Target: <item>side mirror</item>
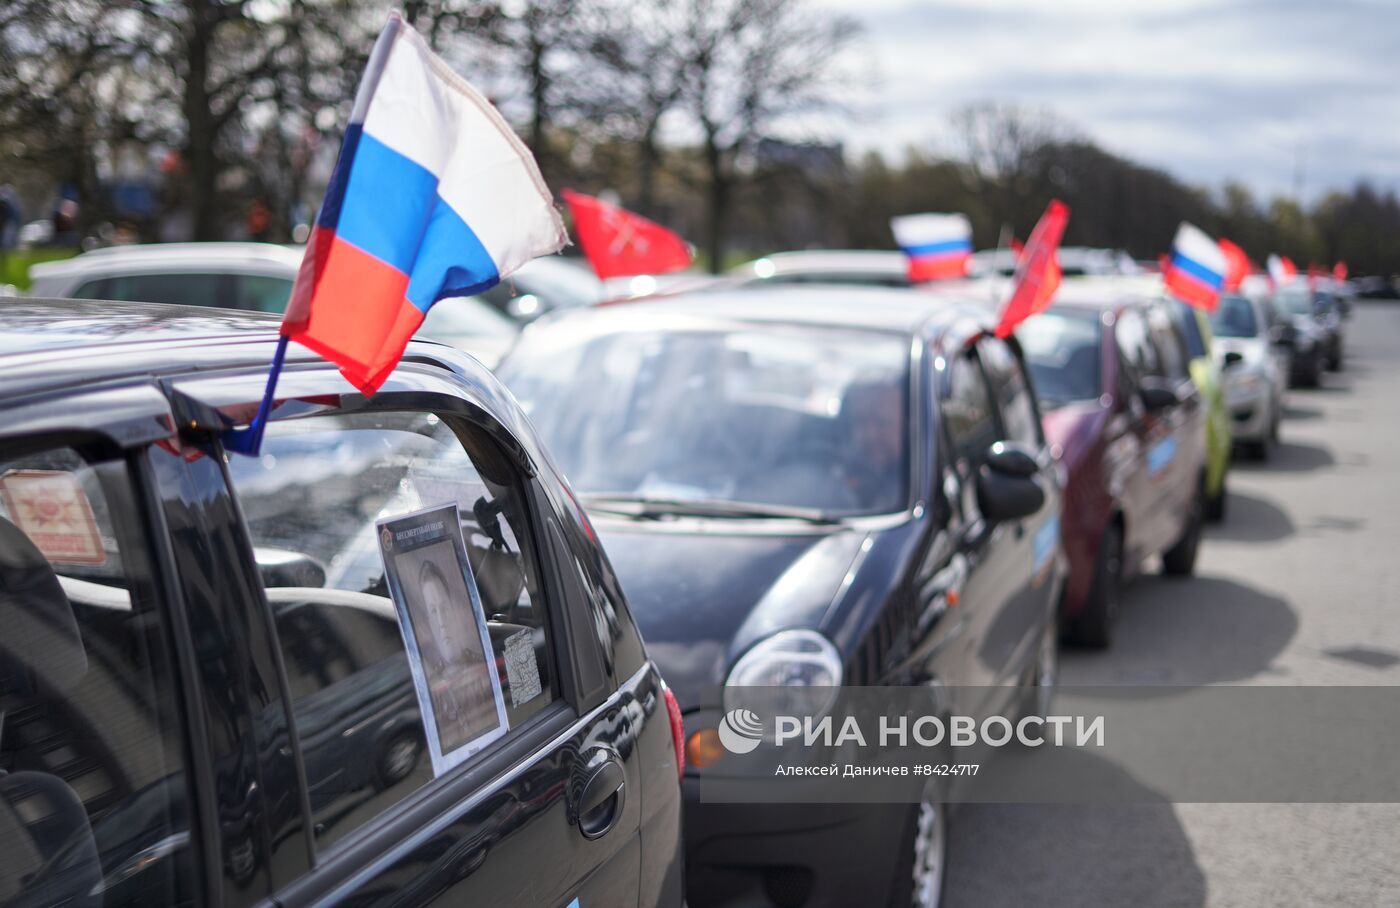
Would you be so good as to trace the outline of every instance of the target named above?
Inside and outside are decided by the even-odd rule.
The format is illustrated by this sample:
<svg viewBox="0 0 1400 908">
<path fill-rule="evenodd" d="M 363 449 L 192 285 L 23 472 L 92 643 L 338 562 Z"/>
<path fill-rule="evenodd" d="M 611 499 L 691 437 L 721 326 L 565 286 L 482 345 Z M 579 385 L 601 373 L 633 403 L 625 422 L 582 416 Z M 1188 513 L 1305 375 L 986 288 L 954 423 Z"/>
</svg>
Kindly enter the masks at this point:
<svg viewBox="0 0 1400 908">
<path fill-rule="evenodd" d="M 1024 478 L 1031 478 L 1038 474 L 1040 466 L 1033 452 L 1024 445 L 1016 442 L 998 441 L 989 447 L 985 457 L 985 464 L 994 471 L 1009 476 Z"/>
<path fill-rule="evenodd" d="M 1242 354 L 1236 351 L 1229 351 L 1224 354 L 1223 360 L 1222 369 L 1228 369 L 1243 362 L 1244 358 Z"/>
<path fill-rule="evenodd" d="M 1015 444 L 998 442 L 989 449 L 984 465 L 979 471 L 976 481 L 978 507 L 989 524 L 1024 518 L 1038 512 L 1045 502 L 1045 493 L 1035 478 L 1038 468 L 1035 458 L 1023 448 Z"/>
<path fill-rule="evenodd" d="M 1180 400 L 1175 390 L 1165 383 L 1149 379 L 1139 390 L 1139 396 L 1146 410 L 1150 412 L 1158 412 L 1177 405 Z"/>
</svg>

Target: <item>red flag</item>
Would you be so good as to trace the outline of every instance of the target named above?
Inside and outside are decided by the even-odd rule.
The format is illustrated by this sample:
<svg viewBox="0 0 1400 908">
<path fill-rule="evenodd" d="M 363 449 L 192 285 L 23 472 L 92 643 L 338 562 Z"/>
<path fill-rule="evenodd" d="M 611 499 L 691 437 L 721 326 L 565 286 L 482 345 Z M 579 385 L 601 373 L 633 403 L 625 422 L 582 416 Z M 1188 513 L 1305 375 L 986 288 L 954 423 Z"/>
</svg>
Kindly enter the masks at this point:
<svg viewBox="0 0 1400 908">
<path fill-rule="evenodd" d="M 1337 261 L 1334 266 L 1332 272 L 1334 279 L 1339 282 L 1346 281 L 1349 273 L 1348 267 L 1344 261 Z"/>
<path fill-rule="evenodd" d="M 585 255 L 599 278 L 605 280 L 613 277 L 663 273 L 685 269 L 691 265 L 692 258 L 689 247 L 679 235 L 645 218 L 599 199 L 565 189 L 562 195 L 572 215 L 576 232 Z"/>
<path fill-rule="evenodd" d="M 1222 289 L 1228 292 L 1238 290 L 1241 286 L 1244 278 L 1248 276 L 1251 270 L 1250 262 L 1247 255 L 1242 248 L 1227 239 L 1221 238 L 1217 243 L 1225 257 L 1227 266 Z"/>
<path fill-rule="evenodd" d="M 1009 246 L 1015 258 L 1019 260 L 1023 254 L 1025 246 L 1014 236 L 1012 236 L 1009 241 Z"/>
<path fill-rule="evenodd" d="M 1015 274 L 1012 292 L 1004 306 L 995 334 L 1002 338 L 1008 337 L 1022 321 L 1048 308 L 1060 284 L 1062 275 L 1057 256 L 1058 248 L 1069 218 L 1069 208 L 1056 198 L 1051 201 L 1029 237 Z"/>
</svg>

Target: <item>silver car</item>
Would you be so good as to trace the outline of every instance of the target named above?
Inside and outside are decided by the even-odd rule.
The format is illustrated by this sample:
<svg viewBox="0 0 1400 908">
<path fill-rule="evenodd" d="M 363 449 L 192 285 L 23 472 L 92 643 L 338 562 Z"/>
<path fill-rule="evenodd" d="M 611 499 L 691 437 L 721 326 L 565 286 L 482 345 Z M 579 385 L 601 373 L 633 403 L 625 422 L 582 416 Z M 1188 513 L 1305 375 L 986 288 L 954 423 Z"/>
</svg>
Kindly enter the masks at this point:
<svg viewBox="0 0 1400 908">
<path fill-rule="evenodd" d="M 1286 350 L 1280 345 L 1262 301 L 1241 295 L 1225 295 L 1212 316 L 1213 352 L 1220 366 L 1226 406 L 1232 416 L 1232 436 L 1249 454 L 1258 459 L 1267 459 L 1278 437 L 1288 379 L 1289 362 Z"/>
</svg>

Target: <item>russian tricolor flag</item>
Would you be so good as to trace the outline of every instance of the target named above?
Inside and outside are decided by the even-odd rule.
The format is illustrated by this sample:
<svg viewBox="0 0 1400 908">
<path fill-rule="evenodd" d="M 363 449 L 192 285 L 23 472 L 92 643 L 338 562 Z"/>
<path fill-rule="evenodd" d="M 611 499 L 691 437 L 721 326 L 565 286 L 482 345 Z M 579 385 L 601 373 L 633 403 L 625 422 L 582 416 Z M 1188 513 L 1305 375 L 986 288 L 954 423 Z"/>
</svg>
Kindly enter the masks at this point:
<svg viewBox="0 0 1400 908">
<path fill-rule="evenodd" d="M 891 218 L 891 227 L 895 240 L 907 257 L 909 278 L 912 283 L 966 276 L 968 263 L 972 252 L 972 234 L 970 222 L 963 214 L 924 213 Z"/>
<path fill-rule="evenodd" d="M 430 50 L 425 41 L 395 12 L 378 39 L 363 77 L 333 176 L 307 248 L 282 327 L 282 334 L 338 364 L 349 381 L 370 395 L 386 380 L 430 307 L 443 298 L 475 293 L 489 288 L 533 258 L 558 251 L 568 238 L 533 158 L 492 105 Z"/>
<path fill-rule="evenodd" d="M 1212 311 L 1218 306 L 1227 268 L 1226 258 L 1218 244 L 1202 231 L 1184 221 L 1178 229 L 1171 254 L 1164 271 L 1164 278 L 1167 288 L 1178 297 L 1192 306 Z"/>
</svg>

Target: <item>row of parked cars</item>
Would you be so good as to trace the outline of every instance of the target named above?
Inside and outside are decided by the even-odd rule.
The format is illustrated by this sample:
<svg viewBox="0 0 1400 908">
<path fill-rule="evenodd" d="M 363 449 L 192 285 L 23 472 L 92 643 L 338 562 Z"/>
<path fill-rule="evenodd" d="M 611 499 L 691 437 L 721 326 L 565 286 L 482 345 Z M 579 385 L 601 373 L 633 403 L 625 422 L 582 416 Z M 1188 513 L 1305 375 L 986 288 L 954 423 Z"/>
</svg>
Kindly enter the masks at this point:
<svg viewBox="0 0 1400 908">
<path fill-rule="evenodd" d="M 1126 580 L 1158 560 L 1166 574 L 1192 573 L 1205 519 L 1223 514 L 1232 433 L 1267 447 L 1276 434 L 1287 374 L 1309 379 L 1310 338 L 1328 355 L 1332 295 L 1313 291 L 1299 313 L 1287 294 L 1229 296 L 1209 319 L 1135 277 L 1068 279 L 1053 307 L 1004 340 L 993 335 L 987 286 L 867 287 L 861 281 L 749 274 L 701 290 L 607 305 L 572 305 L 518 280 L 500 299 L 446 300 L 499 318 L 509 350 L 480 350 L 496 373 L 469 355 L 479 335 L 416 340 L 382 391 L 367 401 L 322 360 L 301 350 L 290 359 L 260 457 L 225 454 L 217 429 L 247 419 L 261 393 L 283 301 L 232 266 L 140 271 L 135 258 L 220 252 L 191 247 L 90 254 L 37 276 L 40 290 L 82 301 L 9 300 L 0 310 L 0 697 L 0 834 L 14 869 L 0 878 L 0 902 L 19 905 L 298 904 L 785 905 L 938 904 L 949 849 L 948 809 L 931 790 L 923 804 L 724 805 L 699 800 L 697 778 L 726 771 L 716 728 L 729 688 L 765 685 L 952 685 L 959 714 L 1043 714 L 1056 676 L 1058 639 L 1108 645 Z M 467 763 L 435 776 L 376 537 L 378 519 L 453 502 L 495 649 L 508 733 Z M 525 686 L 516 671 L 522 639 L 537 676 Z"/>
</svg>

